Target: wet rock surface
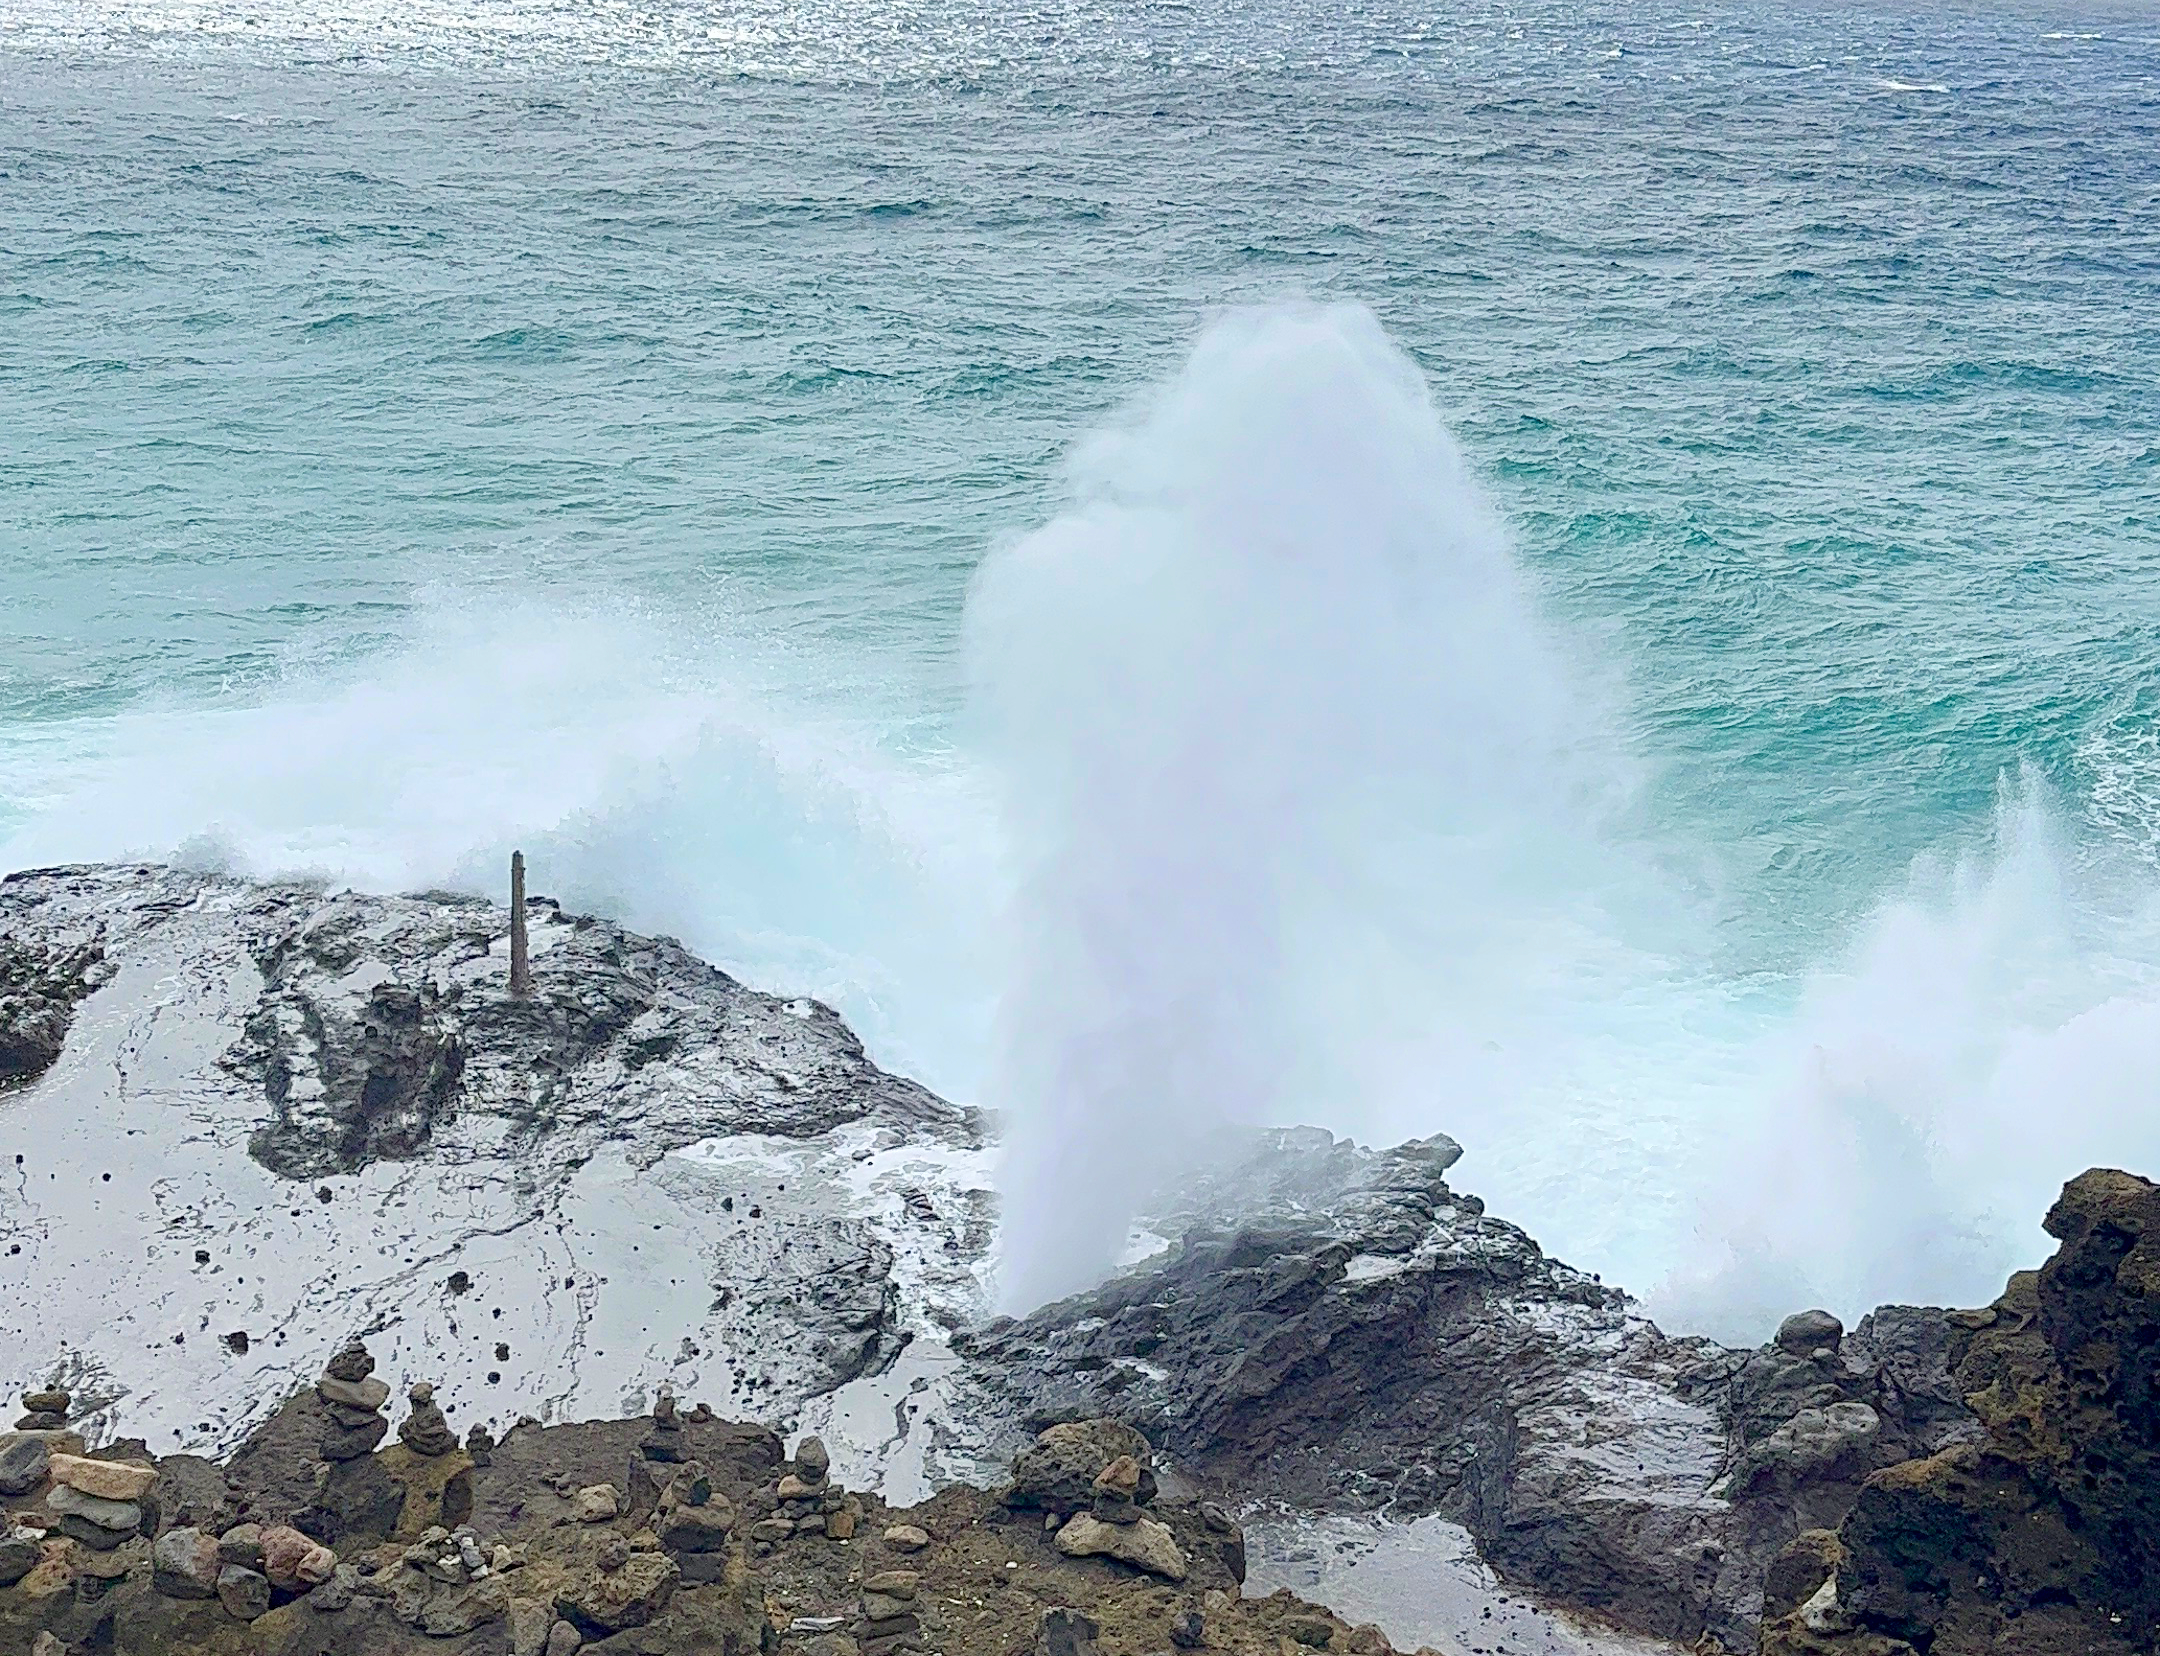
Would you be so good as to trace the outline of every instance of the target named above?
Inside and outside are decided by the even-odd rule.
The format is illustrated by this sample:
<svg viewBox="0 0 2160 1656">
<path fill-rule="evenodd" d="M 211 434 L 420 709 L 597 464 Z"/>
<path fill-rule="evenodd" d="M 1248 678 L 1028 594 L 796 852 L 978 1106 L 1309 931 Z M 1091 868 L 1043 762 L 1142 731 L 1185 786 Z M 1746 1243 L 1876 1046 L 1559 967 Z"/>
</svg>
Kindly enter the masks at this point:
<svg viewBox="0 0 2160 1656">
<path fill-rule="evenodd" d="M 92 920 L 76 919 L 56 926 L 19 931 L 9 925 L 5 900 L 0 898 L 0 1089 L 38 1077 L 56 1061 L 63 1050 L 76 1005 L 111 976 L 104 957 L 101 928 Z"/>
<path fill-rule="evenodd" d="M 0 880 L 7 1029 L 28 1028 L 63 1000 L 74 1013 L 61 1053 L 43 1053 L 0 1111 L 0 1233 L 12 1249 L 0 1281 L 0 1384 L 66 1371 L 90 1383 L 96 1406 L 83 1423 L 173 1447 L 227 1454 L 290 1386 L 319 1376 L 333 1331 L 367 1327 L 396 1384 L 424 1372 L 459 1432 L 610 1409 L 665 1384 L 703 1387 L 744 1409 L 782 1414 L 888 1362 L 914 1329 L 970 1318 L 990 1219 L 979 1117 L 875 1066 L 828 1007 L 752 991 L 673 944 L 529 900 L 533 994 L 508 992 L 506 909 L 463 896 L 376 897 L 153 866 L 47 869 Z M 352 1459 L 380 1443 L 365 1400 L 346 1396 L 354 1415 L 320 1422 Z"/>
<path fill-rule="evenodd" d="M 1148 1267 L 1036 1314 L 963 1337 L 967 1390 L 988 1395 L 972 1413 L 1025 1427 L 1106 1414 L 1145 1430 L 1188 1474 L 1310 1511 L 1373 1511 L 1410 1519 L 1433 1513 L 1465 1526 L 1502 1576 L 1661 1637 L 1754 1649 L 1767 1563 L 1803 1530 L 1838 1523 L 1869 1473 L 1977 1430 L 1948 1379 L 1949 1326 L 1940 1312 L 1888 1307 L 1848 1336 L 1822 1312 L 1788 1323 L 1787 1338 L 1750 1353 L 1663 1335 L 1620 1292 L 1545 1256 L 1533 1240 L 1445 1183 L 1459 1149 L 1443 1137 L 1375 1153 L 1301 1129 L 1273 1134 L 1154 1227 L 1181 1239 Z"/>
</svg>

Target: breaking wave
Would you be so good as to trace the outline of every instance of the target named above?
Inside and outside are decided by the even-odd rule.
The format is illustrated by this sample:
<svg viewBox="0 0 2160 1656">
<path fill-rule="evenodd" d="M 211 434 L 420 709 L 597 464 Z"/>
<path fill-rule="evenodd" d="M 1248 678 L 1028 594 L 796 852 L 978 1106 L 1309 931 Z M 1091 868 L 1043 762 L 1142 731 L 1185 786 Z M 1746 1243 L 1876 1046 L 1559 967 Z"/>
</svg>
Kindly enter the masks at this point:
<svg viewBox="0 0 2160 1656">
<path fill-rule="evenodd" d="M 1459 1178 L 1556 1252 L 1640 1289 L 1669 1324 L 1746 1337 L 1807 1301 L 1853 1316 L 1882 1299 L 1980 1302 L 2043 1247 L 2032 1221 L 2058 1182 L 2094 1162 L 2160 1165 L 2160 928 L 2144 738 L 2117 740 L 2083 792 L 2039 775 L 2006 777 L 1994 821 L 1972 840 L 1953 832 L 1846 933 L 1814 940 L 1812 965 L 1731 968 L 1716 883 L 1670 876 L 1719 853 L 1658 803 L 1661 754 L 1633 717 L 1624 668 L 1542 594 L 1436 412 L 1420 371 L 1360 308 L 1282 306 L 1222 316 L 1172 378 L 1070 458 L 1067 505 L 1040 529 L 988 554 L 966 609 L 969 711 L 954 741 L 922 743 L 919 686 L 839 700 L 818 692 L 823 667 L 746 622 L 642 615 L 545 592 L 524 609 L 439 592 L 396 648 L 339 669 L 296 665 L 272 692 L 40 725 L 0 758 L 7 866 L 122 855 L 183 856 L 262 874 L 308 872 L 372 887 L 498 889 L 510 847 L 529 852 L 536 889 L 678 936 L 753 982 L 837 1004 L 885 1063 L 1006 1113 L 1004 1299 L 1022 1307 L 1082 1285 L 1121 1254 L 1136 1209 L 1222 1125 L 1310 1121 L 1375 1142 L 1446 1130 L 1467 1147 Z"/>
</svg>

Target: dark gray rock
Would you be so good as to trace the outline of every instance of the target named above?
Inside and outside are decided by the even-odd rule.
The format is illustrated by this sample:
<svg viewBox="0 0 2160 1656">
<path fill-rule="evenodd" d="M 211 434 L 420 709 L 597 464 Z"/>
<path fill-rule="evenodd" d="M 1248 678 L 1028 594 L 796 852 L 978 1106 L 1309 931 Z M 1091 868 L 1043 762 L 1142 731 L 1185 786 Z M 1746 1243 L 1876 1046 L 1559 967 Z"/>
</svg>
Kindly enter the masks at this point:
<svg viewBox="0 0 2160 1656">
<path fill-rule="evenodd" d="M 375 1360 L 365 1345 L 358 1340 L 352 1340 L 333 1355 L 326 1366 L 324 1378 L 346 1385 L 358 1385 L 366 1382 L 374 1372 Z"/>
<path fill-rule="evenodd" d="M 216 1586 L 217 1596 L 229 1614 L 242 1621 L 251 1621 L 268 1612 L 271 1600 L 271 1587 L 267 1577 L 257 1571 L 230 1564 L 220 1567 Z"/>
<path fill-rule="evenodd" d="M 1044 1611 L 1040 1619 L 1035 1646 L 1035 1656 L 1095 1656 L 1097 1639 L 1100 1634 L 1099 1624 L 1078 1610 L 1065 1607 L 1054 1607 Z"/>
<path fill-rule="evenodd" d="M 152 1553 L 153 1573 L 152 1583 L 155 1590 L 170 1597 L 188 1599 L 216 1598 L 218 1578 L 222 1568 L 218 1538 L 191 1526 L 171 1529 L 156 1540 Z"/>
<path fill-rule="evenodd" d="M 0 883 L 0 1088 L 34 1079 L 60 1057 L 76 1005 L 111 976 L 102 947 L 102 929 L 90 922 L 39 934 L 27 934 L 5 924 L 4 883 Z"/>
<path fill-rule="evenodd" d="M 390 1424 L 386 1416 L 374 1415 L 358 1421 L 350 1421 L 334 1409 L 320 1439 L 319 1450 L 322 1460 L 334 1462 L 353 1461 L 372 1454 L 388 1433 Z"/>
<path fill-rule="evenodd" d="M 173 1454 L 158 1460 L 158 1476 L 150 1495 L 164 1523 L 177 1527 L 194 1526 L 217 1536 L 234 1521 L 234 1508 L 221 1466 L 207 1459 L 189 1454 Z"/>
<path fill-rule="evenodd" d="M 0 1531 L 0 1587 L 12 1586 L 37 1565 L 42 1555 L 42 1538 L 36 1532 L 10 1527 Z"/>
<path fill-rule="evenodd" d="M 1055 1306 L 960 1337 L 968 1368 L 961 1414 L 1035 1424 L 1109 1416 L 1147 1433 L 1187 1476 L 1241 1495 L 1309 1509 L 1439 1515 L 1464 1525 L 1505 1579 L 1660 1637 L 1753 1651 L 1766 1564 L 1802 1530 L 1835 1525 L 1870 1471 L 1970 1420 L 1944 1387 L 1942 1312 L 1899 1311 L 1842 1351 L 1812 1343 L 1829 1325 L 1811 1321 L 1803 1355 L 1772 1344 L 1752 1353 L 1664 1335 L 1621 1292 L 1547 1257 L 1532 1239 L 1445 1183 L 1458 1149 L 1442 1137 L 1374 1153 L 1308 1130 L 1265 1134 L 1150 1216 L 1151 1229 L 1180 1239 L 1148 1266 Z"/>
<path fill-rule="evenodd" d="M 46 1480 L 49 1463 L 49 1452 L 44 1440 L 34 1437 L 13 1435 L 0 1439 L 0 1496 L 19 1498 Z"/>
<path fill-rule="evenodd" d="M 1835 1351 L 1844 1336 L 1842 1321 L 1829 1312 L 1817 1309 L 1800 1312 L 1786 1318 L 1777 1330 L 1773 1343 L 1779 1349 L 1792 1355 L 1806 1357 L 1819 1350 Z"/>
</svg>

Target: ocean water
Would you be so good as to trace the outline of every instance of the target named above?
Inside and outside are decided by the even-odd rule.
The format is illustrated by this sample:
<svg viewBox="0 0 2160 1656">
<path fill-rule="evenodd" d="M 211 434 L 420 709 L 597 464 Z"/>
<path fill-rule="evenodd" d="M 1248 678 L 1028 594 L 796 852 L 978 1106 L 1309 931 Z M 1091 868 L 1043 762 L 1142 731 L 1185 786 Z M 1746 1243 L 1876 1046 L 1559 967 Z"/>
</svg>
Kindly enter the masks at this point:
<svg viewBox="0 0 2160 1656">
<path fill-rule="evenodd" d="M 0 11 L 0 866 L 143 853 L 391 886 L 495 885 L 515 844 L 545 891 L 680 935 L 735 971 L 834 1001 L 889 1064 L 1013 1115 L 1015 1233 L 1042 1292 L 1099 1265 L 1133 1186 L 1174 1169 L 1177 1128 L 1224 1120 L 1314 1120 L 1372 1140 L 1447 1130 L 1467 1147 L 1458 1178 L 1567 1257 L 1647 1292 L 1667 1321 L 1737 1333 L 1802 1300 L 1979 1299 L 2046 1248 L 2036 1222 L 2059 1180 L 2098 1160 L 2160 1170 L 2160 22 L 2137 4 L 1412 4 L 750 4 L 16 0 Z"/>
</svg>

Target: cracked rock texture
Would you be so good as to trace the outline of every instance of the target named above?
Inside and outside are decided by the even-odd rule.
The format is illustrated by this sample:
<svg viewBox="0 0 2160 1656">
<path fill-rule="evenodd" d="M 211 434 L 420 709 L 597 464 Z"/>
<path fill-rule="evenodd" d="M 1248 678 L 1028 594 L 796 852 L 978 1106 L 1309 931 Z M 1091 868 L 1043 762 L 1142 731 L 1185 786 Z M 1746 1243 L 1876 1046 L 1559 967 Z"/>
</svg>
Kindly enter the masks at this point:
<svg viewBox="0 0 2160 1656">
<path fill-rule="evenodd" d="M 93 923 L 68 924 L 19 933 L 0 922 L 0 1088 L 30 1080 L 52 1066 L 63 1049 L 76 1004 L 110 976 L 103 954 L 100 928 Z"/>
<path fill-rule="evenodd" d="M 832 1010 L 750 990 L 676 945 L 529 901 L 534 994 L 508 994 L 506 909 L 464 896 L 371 897 L 152 866 L 41 870 L 0 881 L 0 1031 L 29 1079 L 0 1095 L 0 1384 L 60 1378 L 89 1403 L 87 1430 L 141 1436 L 160 1449 L 226 1450 L 352 1331 L 366 1332 L 392 1380 L 427 1375 L 459 1427 L 632 1408 L 664 1383 L 778 1418 L 885 1364 L 917 1328 L 941 1329 L 973 1316 L 991 1219 L 978 1117 L 876 1067 Z"/>
<path fill-rule="evenodd" d="M 2160 1645 L 2160 1186 L 2124 1172 L 2093 1170 L 2070 1182 L 2045 1222 L 2060 1248 L 2039 1271 L 2018 1273 L 1992 1307 L 1956 1315 L 1951 1354 L 1956 1379 L 1984 1424 L 1985 1434 L 1873 1475 L 1792 1595 L 1803 1605 L 1773 1626 L 1763 1646 L 1773 1656 L 1998 1656 L 2132 1656 Z"/>
<path fill-rule="evenodd" d="M 1442 1136 L 1375 1153 L 1303 1129 L 1269 1135 L 1155 1227 L 1180 1239 L 1147 1267 L 1016 1322 L 998 1323 L 963 1340 L 967 1389 L 985 1398 L 955 1413 L 1030 1428 L 1100 1414 L 1129 1421 L 1167 1449 L 1181 1471 L 1309 1511 L 1380 1511 L 1406 1519 L 1433 1513 L 1465 1526 L 1502 1576 L 1661 1637 L 1754 1650 L 1767 1563 L 1803 1530 L 1839 1521 L 1870 1472 L 1975 1431 L 1946 1374 L 1950 1331 L 1942 1312 L 1887 1307 L 1829 1346 L 1744 1352 L 1661 1334 L 1622 1293 L 1545 1256 L 1533 1240 L 1445 1183 L 1459 1149 Z"/>
</svg>

